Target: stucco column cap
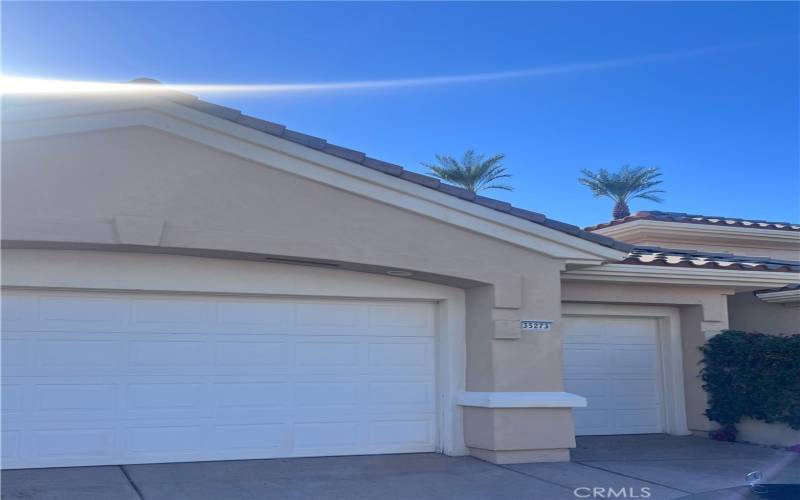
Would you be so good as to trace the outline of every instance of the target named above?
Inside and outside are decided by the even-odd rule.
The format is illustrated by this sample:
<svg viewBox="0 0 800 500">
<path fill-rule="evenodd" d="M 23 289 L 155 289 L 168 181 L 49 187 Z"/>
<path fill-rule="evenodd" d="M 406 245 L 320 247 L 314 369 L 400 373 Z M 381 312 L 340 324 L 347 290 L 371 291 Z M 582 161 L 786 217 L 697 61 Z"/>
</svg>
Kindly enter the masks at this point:
<svg viewBox="0 0 800 500">
<path fill-rule="evenodd" d="M 492 408 L 571 408 L 587 406 L 587 399 L 578 395 L 566 392 L 462 392 L 456 397 L 456 402 L 461 406 Z"/>
</svg>

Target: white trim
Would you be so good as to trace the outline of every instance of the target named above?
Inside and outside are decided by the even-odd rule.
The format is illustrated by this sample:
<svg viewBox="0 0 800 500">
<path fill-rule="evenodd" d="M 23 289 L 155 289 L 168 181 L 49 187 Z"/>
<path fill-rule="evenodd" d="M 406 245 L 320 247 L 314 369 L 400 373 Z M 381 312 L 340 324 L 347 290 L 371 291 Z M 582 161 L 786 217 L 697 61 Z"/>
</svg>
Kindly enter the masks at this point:
<svg viewBox="0 0 800 500">
<path fill-rule="evenodd" d="M 793 290 L 789 290 L 756 293 L 757 298 L 765 302 L 772 303 L 785 304 L 787 305 L 800 303 L 800 289 Z"/>
<path fill-rule="evenodd" d="M 665 429 L 668 433 L 676 435 L 690 435 L 686 415 L 684 387 L 683 356 L 680 326 L 680 313 L 677 308 L 658 306 L 620 305 L 579 303 L 564 302 L 562 306 L 562 316 L 614 316 L 652 318 L 657 321 L 658 333 L 659 355 L 660 359 Z"/>
<path fill-rule="evenodd" d="M 437 303 L 437 378 L 439 409 L 439 448 L 444 454 L 458 456 L 468 454 L 463 435 L 462 409 L 456 402 L 456 395 L 464 391 L 466 354 L 465 327 L 465 295 L 461 289 L 415 280 L 356 272 L 280 264 L 157 254 L 83 251 L 5 249 L 2 253 L 3 288 L 18 289 L 55 289 L 89 291 L 168 293 L 285 297 L 432 301 Z"/>
<path fill-rule="evenodd" d="M 461 392 L 455 401 L 462 406 L 492 408 L 566 408 L 585 407 L 587 403 L 585 398 L 571 393 L 563 392 Z"/>
<path fill-rule="evenodd" d="M 763 288 L 778 287 L 800 282 L 800 273 L 790 272 L 743 270 L 721 269 L 702 269 L 673 266 L 664 266 L 611 263 L 601 266 L 574 270 L 561 273 L 564 280 L 591 281 L 624 282 L 634 283 L 679 284 L 707 286 L 727 286 L 751 288 Z"/>
<path fill-rule="evenodd" d="M 661 239 L 681 241 L 686 240 L 696 242 L 701 241 L 709 243 L 724 241 L 729 242 L 734 240 L 742 246 L 751 243 L 758 247 L 773 246 L 795 250 L 800 243 L 800 231 L 760 228 L 756 226 L 752 227 L 730 226 L 700 223 L 659 221 L 651 220 L 636 220 L 599 229 L 591 231 L 625 241 L 638 243 L 645 240 Z"/>
<path fill-rule="evenodd" d="M 362 166 L 349 161 L 244 126 L 194 109 L 161 99 L 140 97 L 122 102 L 118 100 L 87 102 L 70 101 L 50 103 L 46 105 L 13 107 L 5 111 L 4 141 L 13 141 L 40 137 L 136 126 L 149 127 L 209 146 L 290 173 L 389 204 L 475 232 L 480 233 L 518 245 L 552 257 L 568 259 L 572 262 L 588 265 L 626 258 L 627 253 L 614 249 L 442 193 Z"/>
</svg>

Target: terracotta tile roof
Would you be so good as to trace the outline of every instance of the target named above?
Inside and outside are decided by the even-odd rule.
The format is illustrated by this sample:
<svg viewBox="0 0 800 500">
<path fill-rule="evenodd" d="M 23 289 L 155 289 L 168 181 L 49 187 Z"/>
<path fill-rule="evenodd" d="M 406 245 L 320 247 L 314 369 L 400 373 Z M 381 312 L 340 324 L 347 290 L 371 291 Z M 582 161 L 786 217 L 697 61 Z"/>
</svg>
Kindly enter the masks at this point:
<svg viewBox="0 0 800 500">
<path fill-rule="evenodd" d="M 195 96 L 176 91 L 168 91 L 159 95 L 179 104 L 219 117 L 262 132 L 306 146 L 311 148 L 414 183 L 501 212 L 605 246 L 625 252 L 634 248 L 630 244 L 584 230 L 579 227 L 549 218 L 543 214 L 516 207 L 506 202 L 475 194 L 457 186 L 447 184 L 434 177 L 407 170 L 401 166 L 370 157 L 362 152 L 329 143 L 325 139 L 290 130 L 285 126 L 247 115 L 238 110 L 201 100 Z M 139 84 L 143 83 L 160 84 L 155 79 L 139 78 L 129 82 Z"/>
<path fill-rule="evenodd" d="M 800 261 L 781 260 L 763 257 L 744 256 L 721 252 L 710 252 L 689 250 L 669 249 L 658 247 L 637 247 L 631 251 L 629 256 L 620 263 L 624 264 L 697 268 L 710 269 L 751 270 L 760 271 L 800 272 Z"/>
<path fill-rule="evenodd" d="M 697 215 L 675 212 L 649 211 L 639 211 L 634 214 L 621 219 L 618 219 L 585 228 L 588 231 L 593 231 L 599 229 L 618 225 L 638 220 L 650 220 L 657 221 L 702 224 L 731 227 L 738 227 L 792 231 L 800 231 L 800 224 L 794 223 L 735 218 L 719 216 Z"/>
</svg>

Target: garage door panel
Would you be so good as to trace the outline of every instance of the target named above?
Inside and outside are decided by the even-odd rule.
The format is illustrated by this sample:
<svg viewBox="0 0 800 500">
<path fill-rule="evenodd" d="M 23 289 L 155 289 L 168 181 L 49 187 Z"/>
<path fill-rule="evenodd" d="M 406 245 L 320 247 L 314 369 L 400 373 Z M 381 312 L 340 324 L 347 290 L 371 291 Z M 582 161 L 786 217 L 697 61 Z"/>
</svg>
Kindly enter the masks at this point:
<svg viewBox="0 0 800 500">
<path fill-rule="evenodd" d="M 34 467 L 322 455 L 434 451 L 436 447 L 435 309 L 432 303 L 272 299 L 224 297 L 171 297 L 163 294 L 63 293 L 29 291 L 8 293 L 4 305 L 11 315 L 3 318 L 3 448 L 7 457 L 4 467 Z"/>
<path fill-rule="evenodd" d="M 211 346 L 204 338 L 196 336 L 192 338 L 182 338 L 178 340 L 169 340 L 162 338 L 146 337 L 142 340 L 132 340 L 127 343 L 127 351 L 129 355 L 129 366 L 132 371 L 152 373 L 150 370 L 154 367 L 204 367 L 210 364 L 211 356 Z"/>
<path fill-rule="evenodd" d="M 572 344 L 564 352 L 565 375 L 570 376 L 574 374 L 585 374 L 593 372 L 602 372 L 608 364 L 607 355 L 605 346 L 593 346 L 581 343 L 582 344 Z"/>
<path fill-rule="evenodd" d="M 608 409 L 603 409 L 578 409 L 574 410 L 574 420 L 576 428 L 583 429 L 585 433 L 591 432 L 595 434 L 600 434 L 605 430 L 610 429 L 612 425 L 612 411 Z"/>
<path fill-rule="evenodd" d="M 565 378 L 565 387 L 568 392 L 578 394 L 587 398 L 592 398 L 599 397 L 606 398 L 610 393 L 611 389 L 609 385 L 605 384 L 597 384 L 595 378 L 583 378 L 579 379 L 575 378 Z"/>
<path fill-rule="evenodd" d="M 26 341 L 21 338 L 13 338 L 13 334 L 4 332 L 1 344 L 2 356 L 2 366 L 6 369 L 14 369 L 28 364 L 28 347 Z"/>
<path fill-rule="evenodd" d="M 564 325 L 564 378 L 566 390 L 587 397 L 587 408 L 574 409 L 576 435 L 662 432 L 662 410 L 657 339 L 656 321 L 646 318 L 595 317 L 566 318 Z"/>
<path fill-rule="evenodd" d="M 637 318 L 607 318 L 605 321 L 605 328 L 607 335 L 607 342 L 614 344 L 620 344 L 629 346 L 640 345 L 653 345 L 655 341 L 655 325 L 653 321 L 648 319 L 644 320 Z"/>
<path fill-rule="evenodd" d="M 113 384 L 95 383 L 76 384 L 58 383 L 50 383 L 46 384 L 36 384 L 32 387 L 34 399 L 33 404 L 35 412 L 48 414 L 59 413 L 79 413 L 83 415 L 87 412 L 96 414 L 109 413 L 115 411 L 117 395 L 117 386 Z"/>
<path fill-rule="evenodd" d="M 0 449 L 0 458 L 2 458 L 3 462 L 7 464 L 13 464 L 20 460 L 20 451 L 22 442 L 22 432 L 18 430 L 3 430 L 0 434 L 2 437 L 2 449 Z"/>
<path fill-rule="evenodd" d="M 616 396 L 611 399 L 614 408 L 620 410 L 636 410 L 647 409 L 647 413 L 653 413 L 660 408 L 658 398 L 654 395 L 649 396 Z"/>
<path fill-rule="evenodd" d="M 284 381 L 277 382 L 254 381 L 236 382 L 212 383 L 212 401 L 217 411 L 231 411 L 251 409 L 258 409 L 260 414 L 264 410 L 284 405 L 290 400 L 291 392 L 291 384 Z"/>
<path fill-rule="evenodd" d="M 369 442 L 373 445 L 383 445 L 408 446 L 409 442 L 423 446 L 429 446 L 433 443 L 434 435 L 434 426 L 430 420 L 403 420 L 397 419 L 395 420 L 378 420 L 371 422 L 369 429 Z"/>
<path fill-rule="evenodd" d="M 284 366 L 291 355 L 289 342 L 279 340 L 269 341 L 261 341 L 239 337 L 239 338 L 215 342 L 211 347 L 214 358 L 214 363 L 216 367 L 267 366 Z"/>
<path fill-rule="evenodd" d="M 633 396 L 642 396 L 655 397 L 658 393 L 657 381 L 652 378 L 637 379 L 632 377 L 624 378 L 618 376 L 612 379 L 608 387 L 610 387 L 610 394 L 616 397 Z"/>
<path fill-rule="evenodd" d="M 634 349 L 624 345 L 619 345 L 610 349 L 612 366 L 610 368 L 613 373 L 652 373 L 657 363 L 657 355 L 655 347 L 648 349 Z"/>
<path fill-rule="evenodd" d="M 33 443 L 34 456 L 39 459 L 56 458 L 71 458 L 97 460 L 109 460 L 113 455 L 114 427 L 100 428 L 82 429 L 78 428 L 68 429 L 36 429 L 31 432 Z"/>
<path fill-rule="evenodd" d="M 281 327 L 286 328 L 290 326 L 293 313 L 293 309 L 281 303 L 266 304 L 258 301 L 241 301 L 221 301 L 217 303 L 218 322 L 222 325 L 233 325 L 238 329 L 245 328 L 249 330 L 252 328 L 263 329 L 270 331 L 280 331 Z"/>
<path fill-rule="evenodd" d="M 253 451 L 269 451 L 273 453 L 281 449 L 287 448 L 287 442 L 290 435 L 288 425 L 284 423 L 233 423 L 214 426 L 210 438 L 210 448 L 222 451 L 248 450 Z M 259 436 L 255 440 L 253 436 Z"/>
<path fill-rule="evenodd" d="M 426 371 L 433 367 L 434 361 L 434 346 L 432 340 L 422 341 L 411 340 L 403 342 L 399 341 L 389 342 L 370 342 L 368 350 L 368 360 L 370 367 L 386 370 L 399 369 L 406 371 Z"/>
</svg>

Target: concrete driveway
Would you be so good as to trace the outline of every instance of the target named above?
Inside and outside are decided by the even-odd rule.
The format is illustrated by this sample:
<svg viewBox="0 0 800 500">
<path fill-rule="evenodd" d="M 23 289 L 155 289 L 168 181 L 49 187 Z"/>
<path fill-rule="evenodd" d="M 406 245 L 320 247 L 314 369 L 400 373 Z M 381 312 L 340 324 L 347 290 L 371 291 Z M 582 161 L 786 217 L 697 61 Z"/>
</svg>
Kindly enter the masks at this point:
<svg viewBox="0 0 800 500">
<path fill-rule="evenodd" d="M 760 469 L 771 482 L 800 483 L 800 455 L 751 445 L 722 443 L 700 438 L 659 435 L 580 437 L 571 463 L 537 464 L 498 466 L 469 457 L 448 457 L 436 454 L 422 454 L 259 460 L 66 468 L 3 471 L 2 476 L 2 499 L 7 500 L 167 500 L 360 499 L 527 499 L 624 498 L 729 500 L 740 496 L 727 489 L 744 485 L 744 473 Z"/>
</svg>

